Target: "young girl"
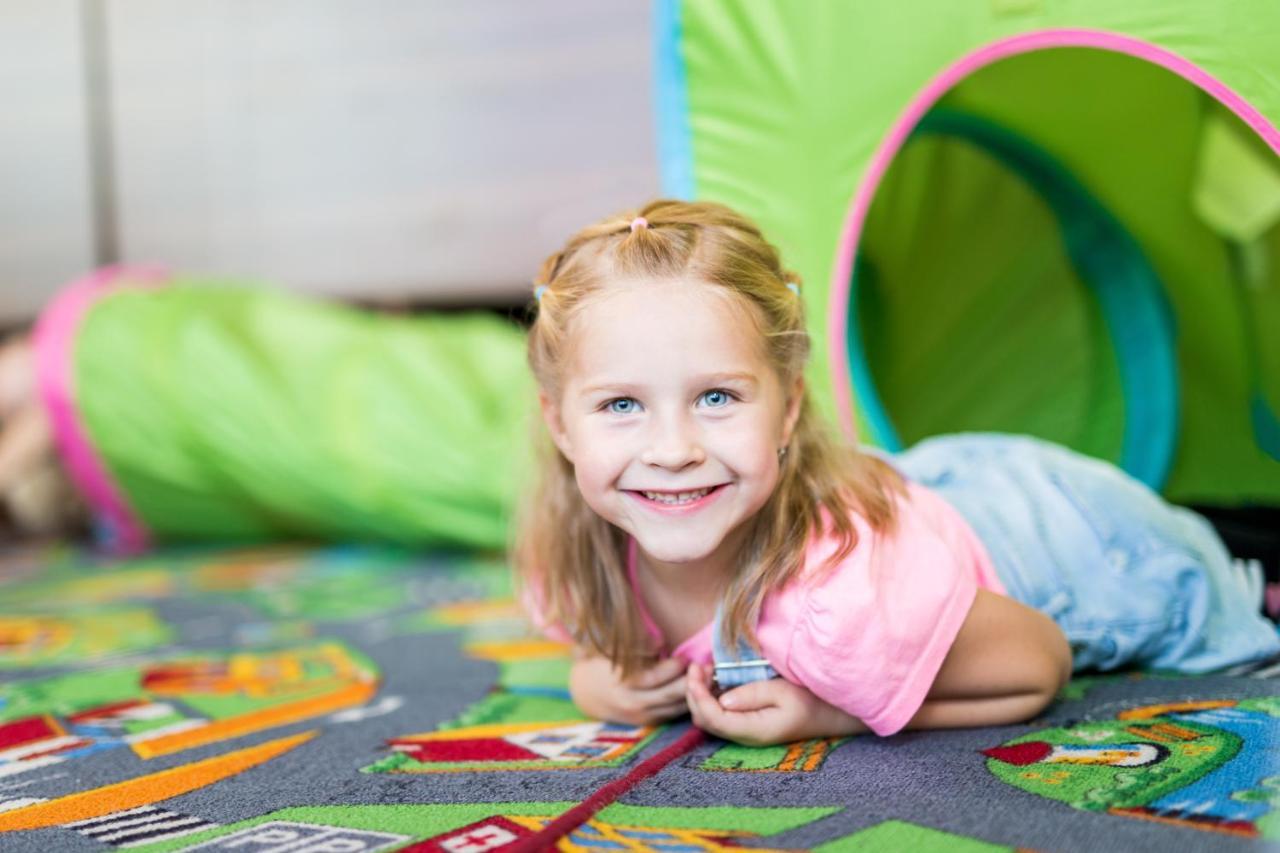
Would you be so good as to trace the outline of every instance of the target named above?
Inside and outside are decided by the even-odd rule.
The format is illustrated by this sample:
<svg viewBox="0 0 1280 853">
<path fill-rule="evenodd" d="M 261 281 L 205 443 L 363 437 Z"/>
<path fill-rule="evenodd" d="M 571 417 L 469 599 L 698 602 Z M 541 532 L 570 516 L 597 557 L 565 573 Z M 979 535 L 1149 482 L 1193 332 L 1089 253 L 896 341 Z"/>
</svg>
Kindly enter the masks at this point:
<svg viewBox="0 0 1280 853">
<path fill-rule="evenodd" d="M 718 204 L 660 201 L 583 229 L 545 263 L 536 284 L 537 307 L 527 349 L 551 442 L 519 527 L 516 558 L 526 602 L 547 633 L 576 645 L 569 686 L 576 704 L 593 717 L 652 724 L 689 712 L 697 726 L 748 745 L 913 728 L 991 725 L 1025 721 L 1043 710 L 1076 668 L 1137 664 L 1197 672 L 1271 656 L 1280 650 L 1276 630 L 1257 612 L 1262 590 L 1257 570 L 1233 564 L 1207 522 L 1171 506 L 1112 467 L 1033 439 L 981 434 L 934 439 L 891 461 L 831 443 L 806 400 L 802 372 L 810 347 L 796 280 L 753 224 Z"/>
</svg>

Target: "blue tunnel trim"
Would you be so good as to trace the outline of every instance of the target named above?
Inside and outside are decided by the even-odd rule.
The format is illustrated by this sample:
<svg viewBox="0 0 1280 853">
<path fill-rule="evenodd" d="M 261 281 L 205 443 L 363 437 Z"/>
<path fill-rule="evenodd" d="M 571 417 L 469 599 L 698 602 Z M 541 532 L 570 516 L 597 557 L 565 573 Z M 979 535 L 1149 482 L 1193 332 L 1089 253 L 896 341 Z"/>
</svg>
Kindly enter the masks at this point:
<svg viewBox="0 0 1280 853">
<path fill-rule="evenodd" d="M 681 0 L 657 0 L 654 5 L 654 70 L 655 116 L 657 127 L 659 166 L 662 192 L 666 197 L 687 200 L 694 197 L 693 163 L 685 65 L 681 49 L 682 39 Z"/>
</svg>

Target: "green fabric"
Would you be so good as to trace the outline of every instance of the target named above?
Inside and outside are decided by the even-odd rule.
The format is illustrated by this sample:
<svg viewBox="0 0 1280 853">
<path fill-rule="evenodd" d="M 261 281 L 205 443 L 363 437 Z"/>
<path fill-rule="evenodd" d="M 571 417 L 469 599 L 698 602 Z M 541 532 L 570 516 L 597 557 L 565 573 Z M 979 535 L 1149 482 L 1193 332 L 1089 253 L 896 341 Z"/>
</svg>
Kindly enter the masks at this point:
<svg viewBox="0 0 1280 853">
<path fill-rule="evenodd" d="M 1197 215 L 1230 245 L 1233 281 L 1241 314 L 1251 393 L 1250 414 L 1257 445 L 1273 459 L 1280 461 L 1280 422 L 1276 415 L 1280 392 L 1269 395 L 1264 385 L 1269 378 L 1271 387 L 1280 389 L 1280 337 L 1262 327 L 1280 328 L 1280 312 L 1272 267 L 1279 254 L 1271 252 L 1265 237 L 1280 232 L 1280 162 L 1269 149 L 1265 149 L 1240 126 L 1219 110 L 1211 113 L 1204 123 L 1192 199 Z M 1264 303 L 1268 296 L 1274 302 L 1270 307 Z"/>
<path fill-rule="evenodd" d="M 1280 221 L 1280 165 L 1271 151 L 1255 144 L 1256 140 L 1221 110 L 1215 110 L 1204 120 L 1192 198 L 1195 211 L 1206 224 L 1226 239 L 1243 244 L 1255 242 Z"/>
<path fill-rule="evenodd" d="M 896 338 L 883 333 L 891 318 L 861 316 L 859 333 L 886 340 L 885 362 L 913 367 L 895 385 L 911 389 L 893 413 L 916 420 L 913 440 L 940 432 L 970 429 L 1034 433 L 1111 460 L 1154 489 L 1163 486 L 1177 435 L 1177 379 L 1173 351 L 1173 330 L 1163 285 L 1125 230 L 1060 164 L 1033 143 L 985 119 L 941 107 L 926 114 L 883 182 L 864 245 L 876 247 L 875 234 L 910 235 L 914 244 L 928 243 L 930 251 L 901 247 L 888 260 L 908 260 L 891 280 L 879 282 L 880 305 L 895 297 L 906 322 Z M 1105 381 L 1110 359 L 1088 352 L 1083 371 L 1074 352 L 1082 346 L 1115 351 L 1122 395 L 1123 421 L 1115 424 L 1097 416 L 1101 410 L 1121 411 L 1117 403 L 1088 392 Z M 1106 333 L 1061 335 L 1061 312 L 1082 300 L 1099 305 Z M 913 326 L 933 316 L 946 317 L 946 330 L 929 338 L 947 345 L 924 349 Z M 875 426 L 875 398 L 857 381 L 863 371 L 853 373 L 861 406 Z M 1066 280 L 1055 289 L 1047 278 L 1065 262 L 1084 284 Z M 1083 398 L 1086 404 L 1065 435 L 1064 403 Z M 975 291 L 987 295 L 981 313 L 958 311 Z M 857 265 L 849 312 L 857 312 L 860 295 Z M 951 400 L 952 410 L 939 416 L 933 403 L 938 398 Z M 1121 434 L 1119 454 L 1094 449 L 1115 440 Z M 911 149 L 936 139 L 924 158 Z M 999 241 L 995 246 L 973 239 L 977 231 Z M 1034 376 L 1016 376 L 1019 365 L 1036 371 Z M 1007 186 L 1010 176 L 1032 192 Z M 956 408 L 957 388 L 969 398 Z M 850 348 L 851 365 L 865 356 Z M 922 375 L 934 375 L 934 383 L 922 383 Z M 893 215 L 887 226 L 874 220 Z M 1007 405 L 993 408 L 992 396 Z M 1052 314 L 1036 310 L 1052 304 Z M 1011 255 L 1024 262 L 1009 265 Z"/>
<path fill-rule="evenodd" d="M 756 219 L 804 280 L 816 355 L 809 383 L 829 412 L 833 408 L 827 327 L 831 281 L 846 214 L 877 148 L 910 101 L 944 68 L 993 41 L 1045 29 L 1094 29 L 1140 40 L 1191 62 L 1240 96 L 1273 125 L 1280 124 L 1280 59 L 1272 35 L 1280 30 L 1280 5 L 1263 0 L 1173 0 L 947 3 L 930 0 L 848 3 L 842 0 L 705 2 L 682 0 L 678 12 L 694 195 L 731 204 Z M 1188 81 L 1144 60 L 1095 48 L 1061 48 L 1012 57 L 978 70 L 943 98 L 944 105 L 988 118 L 1031 140 L 1062 162 L 1137 241 L 1166 287 L 1176 318 L 1180 387 L 1180 443 L 1164 493 L 1175 500 L 1218 502 L 1280 501 L 1280 464 L 1259 447 L 1252 402 L 1259 387 L 1274 407 L 1280 377 L 1280 296 L 1280 249 L 1274 228 L 1263 237 L 1265 284 L 1249 295 L 1259 329 L 1258 381 L 1251 381 L 1241 313 L 1233 294 L 1230 249 L 1193 211 L 1190 200 L 1204 121 L 1214 100 Z M 959 420 L 939 427 L 953 429 L 1036 398 L 1040 421 L 1117 417 L 1112 409 L 1087 410 L 1082 402 L 1083 385 L 1068 383 L 1061 404 L 1048 392 L 1062 371 L 1051 359 L 1038 354 L 1030 365 L 1007 359 L 1007 368 L 1032 384 L 995 382 Z M 1014 331 L 1037 353 L 1077 331 L 1094 329 L 1079 307 L 1036 323 L 1039 307 Z M 983 216 L 972 221 L 972 244 L 1000 250 L 1001 234 Z M 934 251 L 925 232 L 889 236 L 889 243 L 919 253 Z M 917 337 L 923 353 L 950 349 L 954 342 L 919 331 Z M 909 377 L 897 388 L 880 387 L 885 396 L 912 394 Z M 1063 353 L 1089 352 L 1086 338 L 1063 344 Z M 883 265 L 885 250 L 868 244 L 863 248 Z M 1085 448 L 1100 453 L 1095 437 L 1081 435 Z M 1106 385 L 1106 366 L 1088 381 Z M 1254 144 L 1256 134 L 1228 115 Z M 993 305 L 993 311 L 1016 315 L 1012 307 Z M 903 377 L 906 366 L 886 368 Z"/>
<path fill-rule="evenodd" d="M 1190 202 L 1201 154 L 1203 124 L 1217 112 L 1206 96 L 1181 78 L 1132 57 L 1090 50 L 1055 50 L 1015 57 L 979 71 L 946 96 L 945 105 L 983 115 L 1038 143 L 1063 162 L 1136 240 L 1165 285 L 1175 316 L 1180 383 L 1179 446 L 1164 492 L 1170 499 L 1187 502 L 1228 503 L 1280 500 L 1280 467 L 1266 456 L 1255 441 L 1248 400 L 1252 389 L 1243 315 L 1236 303 L 1229 246 L 1199 218 Z M 994 386 L 992 397 L 1022 392 L 1020 386 Z M 1046 90 L 1064 93 L 1056 98 L 1043 97 Z M 1242 127 L 1239 120 L 1228 114 L 1223 120 Z"/>
<path fill-rule="evenodd" d="M 1099 306 L 1067 257 L 1051 212 L 1038 195 L 997 161 L 968 144 L 940 137 L 914 138 L 885 179 L 885 203 L 874 205 L 866 233 L 866 261 L 874 274 L 859 280 L 857 308 L 869 366 L 905 446 L 943 431 L 1009 431 L 1039 435 L 1103 458 L 1119 460 L 1124 419 L 1119 373 Z M 979 207 L 987 227 L 977 231 L 967 226 Z M 946 199 L 940 198 L 934 180 L 946 175 Z M 1000 387 L 1019 389 L 1019 393 L 993 394 Z M 927 242 L 930 251 L 914 249 Z"/>
<path fill-rule="evenodd" d="M 199 281 L 177 281 L 160 290 L 118 290 L 95 303 L 83 323 L 74 350 L 76 402 L 91 441 L 147 526 L 161 538 L 253 540 L 285 536 L 388 541 L 414 546 L 459 545 L 498 548 L 505 544 L 512 503 L 524 477 L 532 382 L 524 362 L 524 333 L 495 316 L 450 314 L 418 317 L 373 314 L 270 290 Z"/>
</svg>

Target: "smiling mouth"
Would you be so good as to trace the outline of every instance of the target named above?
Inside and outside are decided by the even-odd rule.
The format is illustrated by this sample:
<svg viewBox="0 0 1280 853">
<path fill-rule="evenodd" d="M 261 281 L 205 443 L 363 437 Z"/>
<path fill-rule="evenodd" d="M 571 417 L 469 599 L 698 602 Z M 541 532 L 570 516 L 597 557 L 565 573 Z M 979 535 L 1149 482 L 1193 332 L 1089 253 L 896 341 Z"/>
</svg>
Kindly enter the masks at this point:
<svg viewBox="0 0 1280 853">
<path fill-rule="evenodd" d="M 632 490 L 635 494 L 642 496 L 648 500 L 667 506 L 682 506 L 691 504 L 722 488 L 723 484 L 699 489 L 678 492 L 664 491 Z"/>
</svg>

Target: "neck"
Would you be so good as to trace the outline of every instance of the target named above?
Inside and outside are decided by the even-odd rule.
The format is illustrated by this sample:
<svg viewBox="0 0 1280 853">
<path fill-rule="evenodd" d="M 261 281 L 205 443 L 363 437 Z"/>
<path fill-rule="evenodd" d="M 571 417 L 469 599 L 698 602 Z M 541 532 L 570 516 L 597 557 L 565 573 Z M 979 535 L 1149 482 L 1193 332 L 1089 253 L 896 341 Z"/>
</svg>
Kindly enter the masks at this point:
<svg viewBox="0 0 1280 853">
<path fill-rule="evenodd" d="M 638 568 L 648 574 L 662 589 L 679 589 L 682 594 L 695 601 L 718 600 L 736 576 L 740 567 L 740 552 L 746 533 L 745 528 L 733 532 L 714 553 L 702 559 L 688 562 L 664 562 L 649 555 L 637 547 Z"/>
</svg>

